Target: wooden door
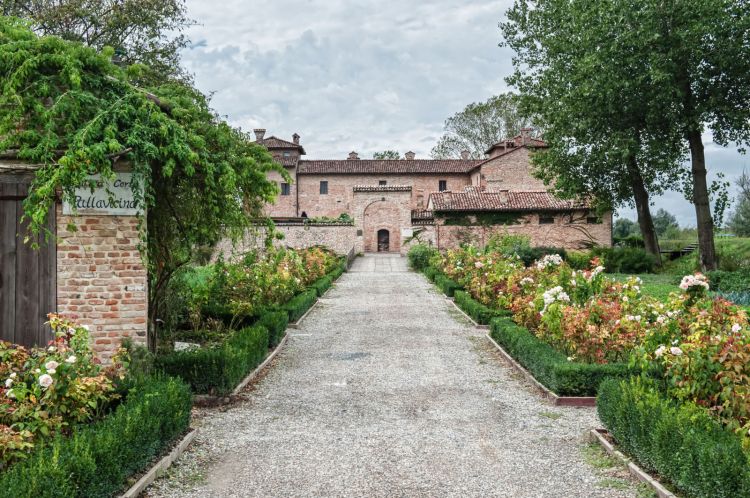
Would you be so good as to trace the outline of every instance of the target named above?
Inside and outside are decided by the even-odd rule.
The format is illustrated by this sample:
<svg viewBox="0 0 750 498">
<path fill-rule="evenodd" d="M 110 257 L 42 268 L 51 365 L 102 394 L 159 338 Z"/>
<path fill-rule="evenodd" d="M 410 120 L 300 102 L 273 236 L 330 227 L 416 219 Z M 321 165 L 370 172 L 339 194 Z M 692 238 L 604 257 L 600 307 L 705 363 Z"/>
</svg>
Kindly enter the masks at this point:
<svg viewBox="0 0 750 498">
<path fill-rule="evenodd" d="M 0 340 L 7 341 L 27 346 L 44 346 L 52 337 L 51 331 L 46 324 L 48 313 L 56 311 L 56 246 L 54 238 L 45 242 L 43 233 L 37 239 L 40 245 L 39 249 L 33 249 L 30 243 L 23 243 L 26 232 L 26 223 L 21 224 L 22 210 L 22 202 L 28 193 L 29 180 L 7 175 L 10 177 L 0 177 Z M 48 217 L 48 229 L 55 235 L 55 218 L 53 210 Z"/>
</svg>

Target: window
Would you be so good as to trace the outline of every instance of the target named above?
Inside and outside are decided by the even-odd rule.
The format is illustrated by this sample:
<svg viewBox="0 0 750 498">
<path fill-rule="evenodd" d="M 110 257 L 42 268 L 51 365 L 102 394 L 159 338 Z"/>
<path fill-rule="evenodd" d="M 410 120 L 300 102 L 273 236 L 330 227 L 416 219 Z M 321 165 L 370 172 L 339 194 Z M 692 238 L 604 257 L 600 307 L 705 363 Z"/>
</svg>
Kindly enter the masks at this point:
<svg viewBox="0 0 750 498">
<path fill-rule="evenodd" d="M 328 181 L 320 181 L 320 194 L 324 195 L 328 194 Z"/>
<path fill-rule="evenodd" d="M 281 182 L 283 183 L 280 184 L 281 191 L 281 195 L 286 196 L 290 195 L 290 184 Z"/>
<path fill-rule="evenodd" d="M 291 156 L 291 152 L 289 151 L 284 151 L 283 154 L 284 157 L 289 157 Z"/>
<path fill-rule="evenodd" d="M 439 180 L 439 184 L 438 189 L 440 192 L 448 190 L 447 189 L 447 181 L 445 180 Z"/>
<path fill-rule="evenodd" d="M 586 219 L 587 224 L 600 224 L 602 223 L 602 219 L 596 216 L 588 216 Z"/>
<path fill-rule="evenodd" d="M 380 180 L 379 183 L 380 186 L 385 186 L 387 185 L 387 181 L 385 180 Z"/>
<path fill-rule="evenodd" d="M 540 215 L 539 220 L 539 224 L 553 224 L 556 222 L 555 221 L 554 217 L 550 216 L 544 216 Z"/>
</svg>

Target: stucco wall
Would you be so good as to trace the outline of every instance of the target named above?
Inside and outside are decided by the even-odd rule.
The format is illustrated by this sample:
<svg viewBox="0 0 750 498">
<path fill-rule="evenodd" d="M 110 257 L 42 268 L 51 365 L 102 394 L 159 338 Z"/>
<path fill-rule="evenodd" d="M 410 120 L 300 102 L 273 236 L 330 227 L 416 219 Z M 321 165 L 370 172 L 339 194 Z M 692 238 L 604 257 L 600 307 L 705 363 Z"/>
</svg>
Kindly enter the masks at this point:
<svg viewBox="0 0 750 498">
<path fill-rule="evenodd" d="M 138 250 L 139 236 L 137 218 L 132 216 L 75 216 L 62 215 L 62 207 L 57 205 L 57 233 L 59 240 L 57 248 L 57 312 L 89 327 L 94 350 L 100 359 L 107 361 L 117 349 L 124 338 L 130 338 L 134 343 L 145 345 L 147 340 L 147 272 Z M 77 226 L 77 231 L 68 230 L 68 223 Z"/>
</svg>

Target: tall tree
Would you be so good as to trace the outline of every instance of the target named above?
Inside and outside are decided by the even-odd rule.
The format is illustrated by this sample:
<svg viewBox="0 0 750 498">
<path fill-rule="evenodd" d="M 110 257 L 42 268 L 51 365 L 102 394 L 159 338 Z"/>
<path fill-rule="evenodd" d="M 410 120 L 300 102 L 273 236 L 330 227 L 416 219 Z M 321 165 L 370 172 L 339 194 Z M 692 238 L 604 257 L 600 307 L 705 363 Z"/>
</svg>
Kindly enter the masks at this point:
<svg viewBox="0 0 750 498">
<path fill-rule="evenodd" d="M 638 232 L 638 227 L 636 223 L 629 219 L 625 218 L 618 218 L 613 225 L 613 236 L 617 238 L 625 238 L 634 235 Z"/>
<path fill-rule="evenodd" d="M 185 0 L 0 0 L 0 14 L 29 20 L 37 34 L 57 36 L 66 40 L 79 42 L 101 51 L 106 45 L 115 49 L 115 61 L 124 65 L 142 64 L 149 69 L 140 76 L 150 78 L 156 81 L 164 77 L 185 76 L 179 64 L 179 52 L 189 42 L 182 32 L 192 22 L 187 18 Z"/>
<path fill-rule="evenodd" d="M 613 209 L 623 205 L 634 205 L 646 249 L 660 259 L 659 246 L 650 211 L 650 197 L 670 185 L 676 186 L 678 178 L 674 165 L 683 153 L 679 136 L 651 123 L 663 118 L 652 111 L 643 97 L 647 89 L 634 67 L 647 64 L 635 56 L 627 45 L 611 41 L 614 27 L 599 19 L 600 11 L 582 2 L 519 2 L 508 13 L 508 19 L 501 27 L 507 44 L 516 51 L 515 71 L 508 81 L 520 88 L 523 106 L 534 110 L 545 130 L 545 139 L 550 147 L 534 156 L 538 176 L 553 186 L 561 197 L 593 196 L 601 209 Z M 623 83 L 639 88 L 637 92 L 623 92 Z M 628 29 L 629 20 L 614 21 L 622 24 L 618 29 Z M 649 128 L 659 130 L 654 134 Z"/>
<path fill-rule="evenodd" d="M 0 17 L 0 86 L 0 151 L 15 151 L 16 157 L 40 165 L 24 205 L 24 215 L 32 232 L 40 231 L 59 190 L 75 205 L 75 187 L 91 185 L 90 175 L 97 174 L 110 179 L 114 178 L 113 161 L 121 158 L 133 168 L 133 195 L 146 210 L 142 237 L 149 267 L 149 314 L 152 324 L 161 312 L 166 286 L 175 271 L 190 261 L 196 248 L 213 243 L 221 236 L 240 237 L 253 219 L 262 216 L 262 205 L 273 200 L 278 190 L 276 184 L 267 180 L 266 173 L 272 170 L 286 174 L 264 147 L 257 145 L 246 134 L 222 122 L 211 109 L 204 95 L 184 83 L 172 82 L 145 90 L 134 87 L 130 81 L 131 74 L 111 62 L 111 50 L 101 53 L 73 42 L 67 42 L 55 37 L 39 37 L 17 20 Z"/>
<path fill-rule="evenodd" d="M 373 159 L 380 160 L 396 160 L 401 158 L 400 152 L 393 150 L 385 150 L 383 151 L 375 152 L 373 155 Z"/>
<path fill-rule="evenodd" d="M 492 97 L 485 102 L 474 103 L 470 104 L 463 110 L 455 114 L 446 120 L 444 127 L 445 132 L 431 152 L 432 158 L 460 158 L 463 151 L 468 151 L 471 158 L 483 158 L 486 150 L 492 145 L 505 138 L 509 138 L 518 134 L 521 128 L 531 125 L 531 120 L 522 114 L 519 108 L 519 101 L 517 96 L 511 93 L 506 93 Z"/>
<path fill-rule="evenodd" d="M 729 227 L 736 235 L 744 237 L 750 236 L 750 177 L 744 170 L 742 174 L 737 180 L 736 184 L 739 190 L 737 199 L 737 203 L 729 218 Z"/>
<path fill-rule="evenodd" d="M 748 143 L 750 139 L 750 47 L 747 40 L 749 18 L 747 0 L 604 0 L 593 2 L 586 0 L 517 0 L 509 15 L 510 21 L 503 25 L 505 33 L 522 51 L 516 60 L 518 72 L 515 76 L 523 83 L 532 83 L 560 77 L 570 86 L 592 88 L 587 79 L 570 79 L 566 64 L 576 67 L 589 66 L 589 76 L 603 78 L 610 90 L 606 100 L 597 97 L 603 94 L 595 87 L 590 106 L 626 116 L 641 116 L 646 119 L 638 121 L 634 140 L 657 138 L 649 141 L 655 150 L 666 151 L 675 158 L 667 174 L 684 174 L 679 154 L 670 153 L 678 145 L 690 154 L 690 166 L 682 189 L 695 206 L 698 226 L 702 269 L 716 268 L 716 258 L 713 237 L 713 221 L 709 202 L 712 189 L 707 184 L 705 158 L 701 136 L 705 125 L 713 131 L 715 141 L 722 146 L 732 142 Z M 549 70 L 545 51 L 551 48 L 556 53 L 558 74 Z M 652 167 L 641 164 L 641 172 L 649 175 Z M 639 103 L 643 113 L 633 113 L 633 105 Z M 535 69 L 523 70 L 524 61 Z M 560 119 L 578 119 L 575 114 Z M 539 51 L 533 47 L 533 42 L 540 45 Z M 679 136 L 679 145 L 672 141 Z M 719 206 L 724 205 L 720 195 Z"/>
</svg>

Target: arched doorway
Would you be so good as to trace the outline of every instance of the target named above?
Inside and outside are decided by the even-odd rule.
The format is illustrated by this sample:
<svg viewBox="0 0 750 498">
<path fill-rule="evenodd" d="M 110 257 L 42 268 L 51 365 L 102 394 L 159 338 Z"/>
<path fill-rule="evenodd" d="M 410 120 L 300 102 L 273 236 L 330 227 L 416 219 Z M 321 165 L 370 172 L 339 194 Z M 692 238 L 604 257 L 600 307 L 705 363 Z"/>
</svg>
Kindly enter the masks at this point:
<svg viewBox="0 0 750 498">
<path fill-rule="evenodd" d="M 389 252 L 389 244 L 390 234 L 387 229 L 382 229 L 377 231 L 377 252 Z"/>
</svg>

